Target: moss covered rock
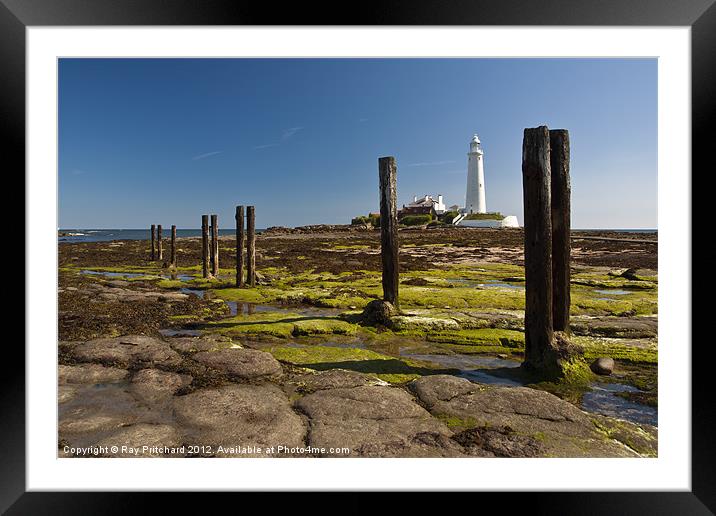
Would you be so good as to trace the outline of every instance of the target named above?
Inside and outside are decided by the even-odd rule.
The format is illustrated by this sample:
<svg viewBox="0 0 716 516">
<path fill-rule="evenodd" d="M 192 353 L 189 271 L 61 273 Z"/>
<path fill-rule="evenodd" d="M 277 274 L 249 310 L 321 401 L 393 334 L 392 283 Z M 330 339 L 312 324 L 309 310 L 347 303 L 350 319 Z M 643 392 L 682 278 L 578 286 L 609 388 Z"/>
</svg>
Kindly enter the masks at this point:
<svg viewBox="0 0 716 516">
<path fill-rule="evenodd" d="M 390 325 L 392 318 L 399 313 L 397 309 L 391 302 L 380 300 L 373 300 L 365 306 L 362 316 L 362 323 L 368 325 Z"/>
<path fill-rule="evenodd" d="M 534 439 L 539 441 L 540 456 L 559 457 L 638 457 L 639 453 L 626 447 L 597 429 L 589 416 L 570 403 L 544 391 L 523 387 L 503 387 L 479 385 L 462 378 L 451 376 L 438 375 L 423 377 L 410 383 L 409 387 L 428 410 L 436 416 L 469 422 L 475 428 L 509 429 L 515 434 L 534 438 L 525 441 L 513 440 L 511 445 L 527 447 L 522 453 L 518 447 L 511 454 L 523 453 L 526 457 L 535 450 Z"/>
<path fill-rule="evenodd" d="M 387 326 L 396 331 L 428 331 L 457 330 L 461 327 L 458 322 L 452 318 L 440 317 L 433 317 L 414 315 L 398 315 L 391 317 Z"/>
</svg>

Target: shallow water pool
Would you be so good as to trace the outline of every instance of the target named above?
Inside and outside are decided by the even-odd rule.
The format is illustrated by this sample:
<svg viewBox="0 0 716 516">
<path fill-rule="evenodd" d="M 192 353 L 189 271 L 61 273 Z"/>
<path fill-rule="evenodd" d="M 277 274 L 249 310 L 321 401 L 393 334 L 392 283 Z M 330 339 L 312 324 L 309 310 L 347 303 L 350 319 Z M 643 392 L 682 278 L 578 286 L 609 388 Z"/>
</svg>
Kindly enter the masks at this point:
<svg viewBox="0 0 716 516">
<path fill-rule="evenodd" d="M 184 282 L 194 280 L 194 276 L 183 274 L 162 274 L 140 273 L 117 272 L 86 270 L 81 270 L 80 274 L 95 275 L 111 278 L 136 278 L 146 276 L 160 277 L 164 279 L 169 279 L 178 280 Z"/>
<path fill-rule="evenodd" d="M 494 357 L 454 354 L 450 355 L 426 354 L 400 354 L 404 357 L 429 362 L 460 371 L 459 376 L 478 383 L 514 387 L 526 385 L 509 374 L 509 370 L 520 367 L 521 361 Z M 654 407 L 623 398 L 616 394 L 622 392 L 641 392 L 636 388 L 627 384 L 600 382 L 596 382 L 589 386 L 593 389 L 583 395 L 580 408 L 588 412 L 614 417 L 637 423 L 646 423 L 654 426 L 658 426 L 658 409 Z"/>
<path fill-rule="evenodd" d="M 635 402 L 615 395 L 620 392 L 641 392 L 636 388 L 629 385 L 614 383 L 604 383 L 598 382 L 591 385 L 592 390 L 584 394 L 582 401 L 582 408 L 586 411 L 619 418 L 638 423 L 646 423 L 654 426 L 658 426 L 658 412 L 657 408 Z"/>
<path fill-rule="evenodd" d="M 619 289 L 595 289 L 594 292 L 599 294 L 606 295 L 627 295 L 631 293 L 630 291 Z"/>
</svg>

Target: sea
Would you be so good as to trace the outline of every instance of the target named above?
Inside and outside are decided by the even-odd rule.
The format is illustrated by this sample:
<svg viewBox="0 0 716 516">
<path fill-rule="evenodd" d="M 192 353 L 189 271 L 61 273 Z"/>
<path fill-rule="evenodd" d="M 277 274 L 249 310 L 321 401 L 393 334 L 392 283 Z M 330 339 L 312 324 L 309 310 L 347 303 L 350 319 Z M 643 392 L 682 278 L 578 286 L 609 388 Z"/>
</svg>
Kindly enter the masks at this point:
<svg viewBox="0 0 716 516">
<path fill-rule="evenodd" d="M 150 233 L 149 229 L 60 229 L 58 232 L 58 242 L 63 243 L 90 242 L 96 242 L 120 240 L 150 240 Z M 657 234 L 657 229 L 573 229 L 572 232 L 589 231 L 605 231 L 627 233 L 648 233 Z M 201 237 L 201 229 L 177 229 L 177 237 Z M 235 228 L 228 229 L 219 229 L 219 236 L 231 236 L 235 235 Z M 163 228 L 163 238 L 166 239 L 170 238 L 170 228 Z M 261 233 L 264 229 L 256 229 L 256 233 Z"/>
<path fill-rule="evenodd" d="M 150 229 L 60 229 L 58 232 L 58 242 L 63 243 L 90 242 L 98 242 L 120 240 L 150 240 Z M 186 237 L 201 237 L 201 229 L 177 229 L 177 238 Z M 223 229 L 219 228 L 219 236 L 230 236 L 235 235 L 235 228 Z M 171 237 L 171 228 L 163 228 L 162 235 L 163 240 Z M 261 233 L 264 229 L 256 229 L 256 233 Z"/>
</svg>

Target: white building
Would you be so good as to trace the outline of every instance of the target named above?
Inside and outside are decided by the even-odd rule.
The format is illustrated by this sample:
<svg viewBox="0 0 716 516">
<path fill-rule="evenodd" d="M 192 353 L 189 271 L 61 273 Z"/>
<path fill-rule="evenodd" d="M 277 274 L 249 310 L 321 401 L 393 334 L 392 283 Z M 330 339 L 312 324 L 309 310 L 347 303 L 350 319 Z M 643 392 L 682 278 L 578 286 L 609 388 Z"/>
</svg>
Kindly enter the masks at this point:
<svg viewBox="0 0 716 516">
<path fill-rule="evenodd" d="M 474 134 L 470 142 L 470 151 L 468 154 L 468 167 L 465 210 L 465 214 L 480 213 L 486 213 L 485 188 L 484 180 L 483 153 L 478 135 Z"/>
<path fill-rule="evenodd" d="M 432 207 L 438 215 L 439 215 L 445 212 L 446 210 L 442 194 L 438 194 L 436 199 L 430 195 L 424 195 L 423 197 L 419 198 L 415 195 L 413 202 L 407 205 L 408 208 L 425 207 L 433 206 Z"/>
<path fill-rule="evenodd" d="M 502 218 L 478 220 L 459 219 L 457 223 L 461 226 L 467 227 L 484 228 L 515 228 L 519 227 L 517 216 L 511 215 Z"/>
</svg>

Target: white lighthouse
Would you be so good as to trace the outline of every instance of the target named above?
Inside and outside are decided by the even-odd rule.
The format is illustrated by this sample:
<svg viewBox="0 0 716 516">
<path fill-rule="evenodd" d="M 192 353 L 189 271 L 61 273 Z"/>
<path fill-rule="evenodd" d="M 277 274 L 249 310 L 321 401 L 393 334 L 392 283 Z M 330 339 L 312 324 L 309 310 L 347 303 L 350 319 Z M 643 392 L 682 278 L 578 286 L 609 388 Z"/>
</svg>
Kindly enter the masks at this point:
<svg viewBox="0 0 716 516">
<path fill-rule="evenodd" d="M 478 135 L 474 134 L 470 142 L 470 151 L 468 154 L 468 167 L 465 212 L 466 214 L 479 213 L 486 213 L 485 188 L 484 182 L 483 153 Z"/>
</svg>

